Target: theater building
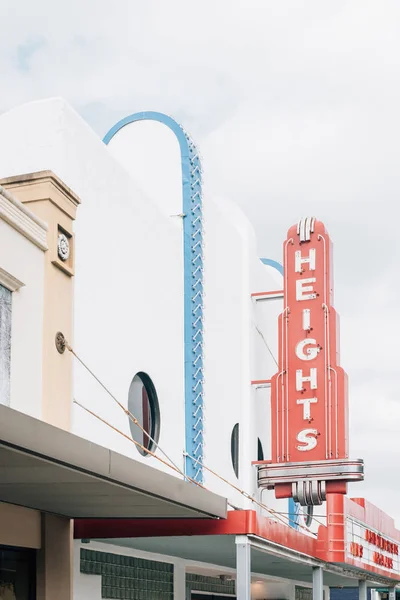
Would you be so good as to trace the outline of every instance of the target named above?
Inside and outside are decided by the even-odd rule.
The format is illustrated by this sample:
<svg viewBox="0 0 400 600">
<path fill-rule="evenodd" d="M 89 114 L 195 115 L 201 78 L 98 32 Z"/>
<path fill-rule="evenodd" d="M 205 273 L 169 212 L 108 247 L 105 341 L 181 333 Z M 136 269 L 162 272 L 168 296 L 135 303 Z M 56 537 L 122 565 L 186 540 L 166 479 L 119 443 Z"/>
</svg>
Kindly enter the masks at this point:
<svg viewBox="0 0 400 600">
<path fill-rule="evenodd" d="M 0 264 L 1 367 L 0 446 L 3 476 L 0 487 L 0 580 L 9 594 L 25 585 L 22 597 L 145 599 L 235 597 L 241 599 L 298 600 L 329 598 L 331 588 L 358 589 L 361 600 L 366 600 L 371 589 L 387 589 L 390 595 L 400 578 L 398 547 L 400 534 L 390 518 L 363 499 L 349 499 L 346 483 L 363 479 L 363 464 L 348 453 L 346 376 L 338 360 L 336 320 L 330 289 L 332 253 L 328 232 L 320 222 L 308 218 L 290 229 L 283 247 L 282 265 L 257 255 L 255 235 L 244 213 L 224 198 L 213 198 L 204 187 L 201 159 L 193 140 L 175 120 L 158 113 L 140 113 L 123 119 L 101 140 L 63 100 L 53 99 L 20 106 L 0 116 L 1 253 Z M 24 574 L 10 577 L 11 562 Z"/>
</svg>

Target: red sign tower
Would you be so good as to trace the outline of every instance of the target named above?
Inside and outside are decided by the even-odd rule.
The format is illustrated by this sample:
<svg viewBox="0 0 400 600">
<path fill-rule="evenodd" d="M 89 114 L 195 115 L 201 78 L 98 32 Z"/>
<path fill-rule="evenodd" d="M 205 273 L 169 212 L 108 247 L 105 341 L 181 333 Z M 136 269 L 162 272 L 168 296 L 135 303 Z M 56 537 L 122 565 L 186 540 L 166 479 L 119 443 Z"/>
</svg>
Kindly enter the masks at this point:
<svg viewBox="0 0 400 600">
<path fill-rule="evenodd" d="M 276 498 L 292 497 L 303 506 L 321 505 L 329 492 L 346 494 L 348 481 L 363 480 L 363 461 L 348 459 L 348 420 L 347 375 L 339 365 L 339 319 L 333 306 L 332 245 L 324 224 L 312 218 L 304 218 L 295 226 L 290 228 L 284 246 L 284 309 L 279 318 L 279 371 L 271 379 L 272 441 L 272 463 L 258 463 L 258 479 L 260 488 L 275 489 Z"/>
</svg>

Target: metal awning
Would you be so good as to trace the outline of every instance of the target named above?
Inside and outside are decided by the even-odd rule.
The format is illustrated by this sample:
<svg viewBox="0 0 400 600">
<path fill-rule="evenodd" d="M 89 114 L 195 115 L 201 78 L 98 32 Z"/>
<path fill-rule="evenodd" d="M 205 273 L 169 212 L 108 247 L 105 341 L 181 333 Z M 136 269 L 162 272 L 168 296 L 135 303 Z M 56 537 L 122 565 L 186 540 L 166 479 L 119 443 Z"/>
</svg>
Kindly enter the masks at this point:
<svg viewBox="0 0 400 600">
<path fill-rule="evenodd" d="M 254 536 L 247 536 L 251 549 L 251 571 L 255 580 L 259 576 L 274 577 L 311 584 L 313 575 L 313 567 L 322 567 L 324 571 L 324 585 L 332 587 L 358 587 L 360 579 L 365 579 L 368 587 L 375 587 L 384 583 L 389 586 L 393 586 L 395 581 L 358 570 L 350 566 L 328 563 Z M 132 549 L 178 557 L 206 565 L 212 566 L 217 565 L 222 573 L 224 568 L 236 570 L 236 543 L 233 535 L 197 536 L 171 536 L 139 538 L 124 538 L 102 539 L 92 540 L 108 544 L 112 553 L 114 548 L 111 544 Z"/>
<path fill-rule="evenodd" d="M 7 407 L 0 405 L 0 502 L 6 502 L 72 518 L 225 518 L 227 513 L 227 503 L 226 499 L 176 477 L 117 453 Z"/>
<path fill-rule="evenodd" d="M 216 565 L 222 569 L 235 570 L 237 562 L 237 547 L 247 545 L 251 559 L 251 569 L 254 576 L 277 577 L 307 583 L 312 583 L 314 568 L 323 568 L 325 585 L 333 586 L 358 587 L 360 579 L 366 581 L 368 587 L 374 587 L 378 584 L 392 586 L 400 581 L 397 573 L 379 574 L 347 564 L 328 562 L 319 556 L 317 549 L 318 540 L 273 520 L 257 514 L 254 510 L 234 510 L 228 512 L 227 518 L 222 520 L 204 520 L 168 521 L 157 519 L 153 521 L 105 519 L 77 520 L 74 525 L 74 538 L 79 539 L 91 540 L 138 550 L 175 556 L 211 567 Z M 112 553 L 113 546 L 109 546 Z"/>
</svg>

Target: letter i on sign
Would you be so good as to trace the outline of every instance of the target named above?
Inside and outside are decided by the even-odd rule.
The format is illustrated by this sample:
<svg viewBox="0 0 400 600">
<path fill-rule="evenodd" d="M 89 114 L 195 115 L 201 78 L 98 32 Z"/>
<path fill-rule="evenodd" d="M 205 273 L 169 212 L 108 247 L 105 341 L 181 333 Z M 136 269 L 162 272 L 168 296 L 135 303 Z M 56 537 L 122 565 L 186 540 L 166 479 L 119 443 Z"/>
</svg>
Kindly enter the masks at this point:
<svg viewBox="0 0 400 600">
<path fill-rule="evenodd" d="M 311 329 L 311 314 L 310 309 L 303 309 L 303 315 L 302 319 L 303 325 L 303 330 L 309 332 Z"/>
</svg>

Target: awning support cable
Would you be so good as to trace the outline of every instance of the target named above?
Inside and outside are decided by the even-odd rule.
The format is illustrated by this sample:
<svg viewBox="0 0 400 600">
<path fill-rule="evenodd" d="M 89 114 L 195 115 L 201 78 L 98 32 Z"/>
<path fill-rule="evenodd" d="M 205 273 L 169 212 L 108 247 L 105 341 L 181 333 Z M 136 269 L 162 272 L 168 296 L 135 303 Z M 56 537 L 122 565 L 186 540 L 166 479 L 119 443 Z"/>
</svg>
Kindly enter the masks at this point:
<svg viewBox="0 0 400 600">
<path fill-rule="evenodd" d="M 271 514 L 286 525 L 290 523 L 290 519 L 286 517 L 289 513 L 280 512 L 268 507 L 264 504 L 256 499 L 248 493 L 241 489 L 237 486 L 224 478 L 220 475 L 202 463 L 202 467 L 209 472 L 234 489 L 246 498 Z M 317 535 L 312 532 L 306 527 L 299 524 L 299 527 L 303 528 L 313 535 Z M 196 462 L 201 462 L 186 453 L 183 453 Z M 315 519 L 319 524 L 323 525 L 322 522 Z M 282 517 L 286 518 L 287 522 L 282 519 Z"/>
<path fill-rule="evenodd" d="M 151 456 L 180 475 L 186 480 L 204 489 L 208 489 L 201 484 L 187 475 L 177 466 L 148 433 L 135 416 L 127 409 L 123 405 L 111 392 L 77 354 L 67 341 L 65 343 L 68 350 L 106 392 L 123 411 L 134 424 L 138 426 L 141 430 L 155 445 L 158 450 L 166 457 L 166 461 L 111 424 L 99 415 L 74 399 L 75 404 L 105 424 L 131 442 L 147 454 Z M 255 499 L 247 492 L 243 490 L 220 475 L 186 452 L 183 455 L 188 457 L 225 483 L 234 489 L 243 496 L 270 514 L 285 525 L 290 525 L 291 520 L 287 517 L 287 513 L 281 513 L 272 509 Z M 298 527 L 304 529 L 309 533 L 316 536 L 317 535 L 304 526 L 298 523 Z M 229 501 L 228 504 L 234 508 Z"/>
<path fill-rule="evenodd" d="M 278 368 L 279 368 L 278 362 L 277 361 L 274 355 L 267 342 L 265 337 L 260 329 L 255 325 L 255 328 L 258 333 L 262 339 L 268 351 L 275 363 Z"/>
<path fill-rule="evenodd" d="M 203 485 L 194 480 L 189 477 L 184 475 L 183 471 L 174 465 L 169 463 L 151 451 L 147 449 L 141 444 L 114 426 L 95 412 L 86 407 L 75 399 L 72 401 L 78 406 L 91 415 L 109 427 L 132 443 L 147 454 L 151 456 L 184 477 L 189 481 L 206 490 Z"/>
<path fill-rule="evenodd" d="M 128 417 L 146 436 L 149 440 L 155 444 L 155 445 L 164 456 L 173 466 L 176 471 L 183 475 L 184 479 L 189 479 L 184 473 L 174 462 L 163 450 L 145 429 L 140 423 L 136 417 L 126 408 L 123 405 L 111 392 L 93 372 L 86 364 L 77 354 L 66 340 L 66 347 L 87 371 L 116 403 L 125 413 Z M 143 447 L 142 448 L 146 453 L 150 454 L 149 450 Z M 155 455 L 151 453 L 153 456 Z"/>
</svg>

